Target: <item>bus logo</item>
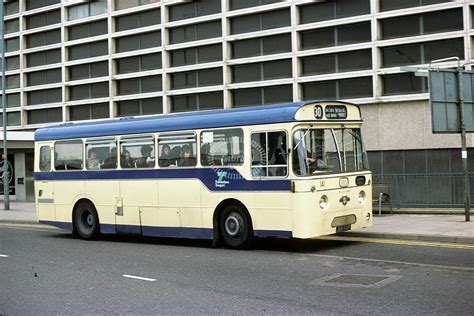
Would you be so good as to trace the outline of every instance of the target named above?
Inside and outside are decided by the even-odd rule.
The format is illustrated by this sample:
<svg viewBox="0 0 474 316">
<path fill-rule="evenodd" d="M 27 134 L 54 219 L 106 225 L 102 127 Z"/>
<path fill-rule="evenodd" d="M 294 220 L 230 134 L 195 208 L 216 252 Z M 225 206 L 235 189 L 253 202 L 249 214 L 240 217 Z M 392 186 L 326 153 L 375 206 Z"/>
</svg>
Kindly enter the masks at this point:
<svg viewBox="0 0 474 316">
<path fill-rule="evenodd" d="M 215 187 L 220 188 L 224 188 L 228 183 L 229 185 L 229 181 L 226 181 L 224 180 L 227 174 L 227 172 L 225 171 L 218 171 L 217 174 L 217 179 L 215 182 Z"/>
<path fill-rule="evenodd" d="M 342 196 L 339 201 L 340 202 L 345 206 L 347 205 L 347 204 L 350 200 L 351 199 L 347 196 Z"/>
</svg>

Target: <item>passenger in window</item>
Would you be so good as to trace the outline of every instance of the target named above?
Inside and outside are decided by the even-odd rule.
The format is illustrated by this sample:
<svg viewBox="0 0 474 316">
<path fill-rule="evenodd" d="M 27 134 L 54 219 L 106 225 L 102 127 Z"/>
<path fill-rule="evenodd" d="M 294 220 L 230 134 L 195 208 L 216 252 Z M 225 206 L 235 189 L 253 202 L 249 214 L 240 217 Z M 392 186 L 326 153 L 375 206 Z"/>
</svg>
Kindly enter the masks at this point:
<svg viewBox="0 0 474 316">
<path fill-rule="evenodd" d="M 110 150 L 110 152 L 107 158 L 104 160 L 102 165 L 101 166 L 102 169 L 115 169 L 117 166 L 117 149 L 118 148 L 114 147 Z"/>
<path fill-rule="evenodd" d="M 97 158 L 97 154 L 96 150 L 92 149 L 90 151 L 89 149 L 88 156 L 89 156 L 87 160 L 87 169 L 98 169 L 100 168 L 100 164 L 98 159 Z"/>
<path fill-rule="evenodd" d="M 152 154 L 153 149 L 151 146 L 147 145 L 143 145 L 141 148 L 141 153 L 142 157 L 138 160 L 137 167 L 142 168 L 153 168 L 155 165 L 155 160 Z"/>
<path fill-rule="evenodd" d="M 185 166 L 183 167 L 190 166 L 195 166 L 196 164 L 196 158 L 192 156 L 191 150 L 189 146 L 190 145 L 183 145 L 182 148 L 182 153 L 181 158 L 179 162 L 179 166 Z"/>
<path fill-rule="evenodd" d="M 165 145 L 162 147 L 162 151 L 161 154 L 159 158 L 159 166 L 162 167 L 169 167 L 172 163 L 171 157 L 171 153 L 170 146 L 169 145 Z"/>
<path fill-rule="evenodd" d="M 135 168 L 135 165 L 130 156 L 130 152 L 128 150 L 124 150 L 122 153 L 121 166 L 123 168 Z"/>
</svg>

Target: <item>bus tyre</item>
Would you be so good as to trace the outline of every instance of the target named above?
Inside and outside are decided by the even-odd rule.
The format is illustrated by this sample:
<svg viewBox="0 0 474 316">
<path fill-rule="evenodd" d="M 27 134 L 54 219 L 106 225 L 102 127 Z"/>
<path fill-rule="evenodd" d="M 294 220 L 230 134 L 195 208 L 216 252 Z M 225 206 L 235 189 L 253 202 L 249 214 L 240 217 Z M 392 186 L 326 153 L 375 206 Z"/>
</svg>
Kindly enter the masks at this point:
<svg viewBox="0 0 474 316">
<path fill-rule="evenodd" d="M 228 247 L 234 249 L 245 249 L 249 248 L 253 237 L 253 231 L 250 216 L 240 206 L 234 205 L 230 205 L 224 209 L 220 217 L 219 226 L 219 230 L 223 240 Z"/>
<path fill-rule="evenodd" d="M 89 202 L 82 202 L 77 205 L 74 215 L 74 222 L 75 230 L 81 239 L 92 240 L 97 239 L 100 231 L 100 227 L 98 215 L 96 210 L 94 206 Z"/>
</svg>

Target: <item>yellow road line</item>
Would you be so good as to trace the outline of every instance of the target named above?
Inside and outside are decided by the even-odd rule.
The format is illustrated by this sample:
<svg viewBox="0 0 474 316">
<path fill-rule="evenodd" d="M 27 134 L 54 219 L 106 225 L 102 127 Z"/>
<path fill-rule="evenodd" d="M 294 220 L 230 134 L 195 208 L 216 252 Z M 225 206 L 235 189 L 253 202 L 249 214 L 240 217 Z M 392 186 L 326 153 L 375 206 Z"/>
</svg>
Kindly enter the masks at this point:
<svg viewBox="0 0 474 316">
<path fill-rule="evenodd" d="M 323 240 L 346 241 L 360 242 L 373 243 L 390 244 L 403 245 L 416 246 L 435 247 L 446 248 L 469 249 L 474 249 L 474 245 L 435 242 L 411 241 L 407 240 L 385 239 L 374 238 L 358 237 L 353 237 L 331 236 L 323 236 L 312 239 L 319 240 Z"/>
</svg>

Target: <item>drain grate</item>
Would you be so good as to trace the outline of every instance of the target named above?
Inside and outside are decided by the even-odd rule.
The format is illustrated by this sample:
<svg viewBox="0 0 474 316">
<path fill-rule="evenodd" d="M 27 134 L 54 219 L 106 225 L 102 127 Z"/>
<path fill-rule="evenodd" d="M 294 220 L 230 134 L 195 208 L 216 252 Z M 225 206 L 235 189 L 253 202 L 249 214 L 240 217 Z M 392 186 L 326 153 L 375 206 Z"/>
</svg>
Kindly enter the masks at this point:
<svg viewBox="0 0 474 316">
<path fill-rule="evenodd" d="M 331 286 L 340 287 L 354 287 L 375 288 L 379 288 L 396 281 L 401 278 L 401 276 L 389 275 L 375 275 L 353 274 L 337 274 L 317 279 L 310 282 L 310 284 L 315 285 Z"/>
</svg>

